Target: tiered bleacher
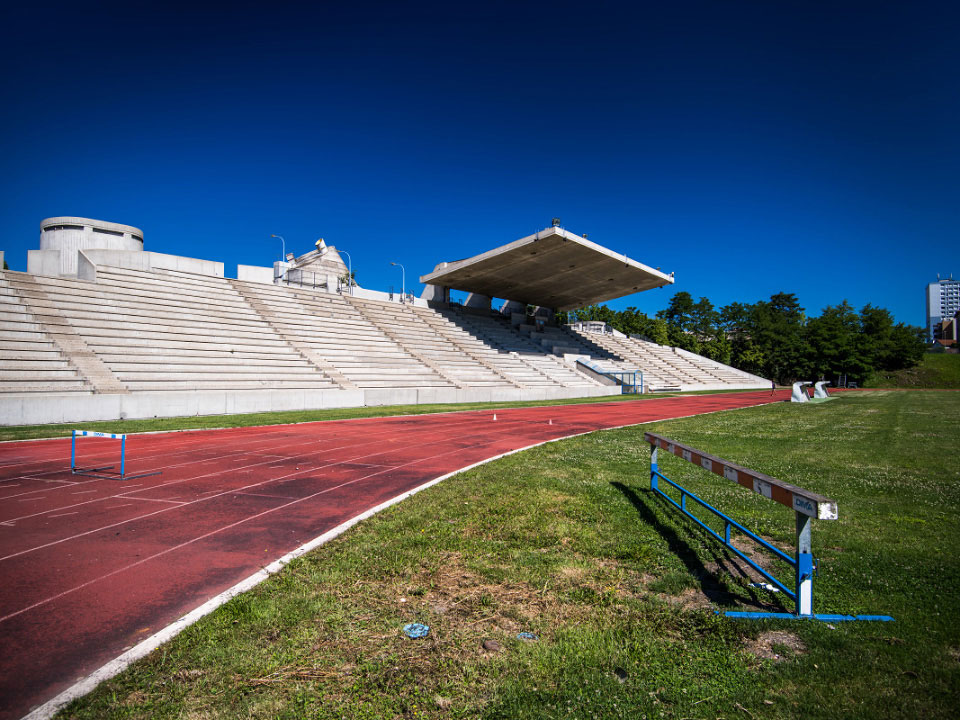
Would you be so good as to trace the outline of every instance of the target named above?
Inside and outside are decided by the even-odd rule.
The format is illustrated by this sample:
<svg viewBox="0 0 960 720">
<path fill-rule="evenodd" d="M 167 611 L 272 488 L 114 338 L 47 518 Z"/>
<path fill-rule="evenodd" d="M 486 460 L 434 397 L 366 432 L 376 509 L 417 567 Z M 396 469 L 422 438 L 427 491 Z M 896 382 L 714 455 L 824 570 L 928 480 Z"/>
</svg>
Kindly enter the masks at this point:
<svg viewBox="0 0 960 720">
<path fill-rule="evenodd" d="M 452 382 L 413 356 L 362 314 L 355 306 L 339 295 L 303 289 L 249 282 L 232 281 L 235 287 L 249 300 L 255 303 L 285 337 L 295 340 L 331 365 L 351 386 L 360 388 L 455 387 Z"/>
<path fill-rule="evenodd" d="M 615 335 L 609 332 L 595 332 L 569 327 L 566 331 L 590 352 L 607 352 L 611 358 L 633 364 L 644 372 L 644 385 L 653 390 L 664 389 L 683 389 L 764 388 L 770 384 L 764 379 L 704 357 L 673 347 L 660 345 L 645 339 L 627 336 Z"/>
<path fill-rule="evenodd" d="M 273 331 L 243 298 L 222 278 L 168 271 L 146 272 L 104 267 L 98 269 L 97 282 L 7 273 L 9 285 L 25 293 L 31 310 L 48 317 L 48 326 L 63 326 L 77 334 L 126 391 L 293 389 L 335 387 L 331 380 L 310 364 Z"/>
<path fill-rule="evenodd" d="M 442 309 L 437 312 L 453 327 L 470 335 L 494 352 L 493 356 L 507 374 L 529 387 L 559 385 L 565 387 L 584 387 L 596 385 L 593 381 L 578 372 L 559 358 L 524 336 L 520 330 L 511 326 L 507 319 L 487 313 L 472 313 L 459 306 L 453 306 L 448 309 Z"/>
<path fill-rule="evenodd" d="M 75 393 L 88 394 L 92 392 L 91 385 L 68 360 L 55 342 L 45 331 L 42 324 L 24 304 L 20 295 L 8 280 L 9 273 L 0 271 L 0 392 L 9 394 L 58 393 Z"/>
<path fill-rule="evenodd" d="M 73 396 L 153 398 L 145 409 L 133 405 L 132 415 L 354 405 L 369 403 L 458 401 L 494 397 L 477 393 L 496 392 L 498 398 L 532 399 L 616 393 L 606 375 L 643 372 L 646 389 L 733 387 L 766 387 L 766 381 L 691 354 L 638 339 L 522 323 L 518 325 L 499 313 L 455 306 L 387 302 L 311 289 L 232 279 L 171 269 L 137 270 L 99 264 L 95 281 L 12 272 L 0 274 L 0 396 L 21 397 L 43 394 L 51 398 Z M 179 395 L 196 401 L 169 409 L 156 397 Z M 281 405 L 249 400 L 266 391 Z M 126 412 L 101 405 L 96 417 Z M 213 393 L 219 393 L 217 403 L 202 404 Z M 63 412 L 66 420 L 79 406 L 75 404 Z"/>
</svg>

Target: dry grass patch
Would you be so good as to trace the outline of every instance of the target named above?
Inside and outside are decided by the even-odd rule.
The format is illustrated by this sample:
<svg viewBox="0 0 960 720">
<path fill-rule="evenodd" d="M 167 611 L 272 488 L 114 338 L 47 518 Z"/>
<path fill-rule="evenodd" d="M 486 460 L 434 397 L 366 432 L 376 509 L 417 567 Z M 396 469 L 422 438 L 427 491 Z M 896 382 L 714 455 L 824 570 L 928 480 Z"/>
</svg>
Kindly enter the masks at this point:
<svg viewBox="0 0 960 720">
<path fill-rule="evenodd" d="M 744 647 L 749 654 L 761 660 L 771 660 L 775 662 L 781 662 L 800 654 L 804 654 L 807 649 L 805 644 L 796 634 L 783 630 L 771 630 L 762 633 L 757 637 L 746 641 Z"/>
</svg>

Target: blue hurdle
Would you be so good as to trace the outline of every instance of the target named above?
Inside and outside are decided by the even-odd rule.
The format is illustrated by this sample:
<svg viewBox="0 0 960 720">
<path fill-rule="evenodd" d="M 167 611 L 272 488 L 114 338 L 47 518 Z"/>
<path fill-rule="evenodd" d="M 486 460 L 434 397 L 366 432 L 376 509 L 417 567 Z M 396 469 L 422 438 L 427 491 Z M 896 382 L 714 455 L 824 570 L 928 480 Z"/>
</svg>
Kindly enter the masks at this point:
<svg viewBox="0 0 960 720">
<path fill-rule="evenodd" d="M 813 619 L 827 621 L 893 621 L 891 616 L 879 615 L 813 614 L 813 578 L 819 567 L 812 554 L 811 532 L 813 519 L 833 520 L 838 518 L 836 502 L 820 494 L 808 491 L 651 432 L 644 432 L 644 438 L 651 446 L 650 473 L 651 490 L 665 499 L 749 565 L 796 604 L 796 613 L 749 612 L 725 611 L 724 616 L 745 619 Z M 660 472 L 658 462 L 658 449 L 662 449 L 794 510 L 796 518 L 796 556 L 790 556 Z M 794 568 L 794 588 L 789 587 L 731 544 L 731 529 L 737 530 Z M 723 537 L 686 508 L 688 497 L 724 521 Z M 680 492 L 680 503 L 658 487 L 661 479 Z"/>
<path fill-rule="evenodd" d="M 162 471 L 155 471 L 128 476 L 125 472 L 125 453 L 126 435 L 73 429 L 72 433 L 71 446 L 71 473 L 75 475 L 112 479 L 126 480 L 162 474 Z M 121 449 L 120 470 L 119 474 L 106 472 L 116 467 L 112 465 L 89 468 L 79 468 L 76 463 L 76 455 L 77 437 L 95 437 L 121 440 Z"/>
</svg>

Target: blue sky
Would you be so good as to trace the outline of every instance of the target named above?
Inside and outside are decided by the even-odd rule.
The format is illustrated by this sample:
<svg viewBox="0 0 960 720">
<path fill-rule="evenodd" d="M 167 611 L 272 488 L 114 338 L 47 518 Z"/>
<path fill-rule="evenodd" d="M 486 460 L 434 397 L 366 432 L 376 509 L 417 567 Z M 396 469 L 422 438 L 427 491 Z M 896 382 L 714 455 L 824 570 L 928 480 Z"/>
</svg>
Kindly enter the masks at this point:
<svg viewBox="0 0 960 720">
<path fill-rule="evenodd" d="M 157 3 L 43 3 L 5 10 L 0 73 L 3 173 L 0 213 L 8 264 L 22 271 L 45 216 L 81 215 L 142 227 L 147 249 L 223 261 L 230 276 L 238 263 L 269 266 L 281 251 L 271 232 L 285 236 L 288 251 L 306 253 L 319 236 L 351 253 L 359 284 L 381 290 L 401 282 L 395 260 L 407 268 L 408 286 L 440 261 L 466 257 L 542 229 L 559 216 L 567 229 L 676 276 L 676 285 L 609 303 L 656 313 L 677 289 L 723 304 L 756 301 L 778 291 L 795 292 L 810 315 L 843 300 L 887 306 L 900 321 L 923 325 L 923 288 L 940 273 L 960 273 L 960 95 L 960 14 L 952 3 L 796 2 L 725 1 L 656 3 L 586 3 Z"/>
</svg>

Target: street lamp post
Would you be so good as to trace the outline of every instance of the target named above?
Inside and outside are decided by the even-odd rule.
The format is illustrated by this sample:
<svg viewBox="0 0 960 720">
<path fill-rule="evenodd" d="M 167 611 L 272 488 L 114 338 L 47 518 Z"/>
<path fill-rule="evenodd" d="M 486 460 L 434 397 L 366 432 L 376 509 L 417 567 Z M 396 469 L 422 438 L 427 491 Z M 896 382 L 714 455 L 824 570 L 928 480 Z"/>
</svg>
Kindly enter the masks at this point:
<svg viewBox="0 0 960 720">
<path fill-rule="evenodd" d="M 393 266 L 397 266 L 401 267 L 402 275 L 402 284 L 401 303 L 405 302 L 405 269 L 403 265 L 399 263 L 395 262 L 389 263 Z"/>
<path fill-rule="evenodd" d="M 271 234 L 270 238 L 277 238 L 281 239 L 282 249 L 281 262 L 284 262 L 286 260 L 285 245 L 285 241 L 282 235 Z M 274 284 L 279 280 L 277 279 L 283 276 L 282 268 L 280 275 L 274 275 Z"/>
<path fill-rule="evenodd" d="M 285 248 L 285 241 L 282 235 L 271 234 L 271 237 L 281 239 L 282 245 L 282 249 L 281 262 L 285 261 L 286 257 Z"/>
<path fill-rule="evenodd" d="M 337 249 L 338 254 L 346 255 L 348 259 L 348 277 L 347 277 L 349 292 L 350 296 L 354 294 L 352 289 L 353 285 L 352 270 L 352 260 L 350 255 L 348 252 Z"/>
</svg>

